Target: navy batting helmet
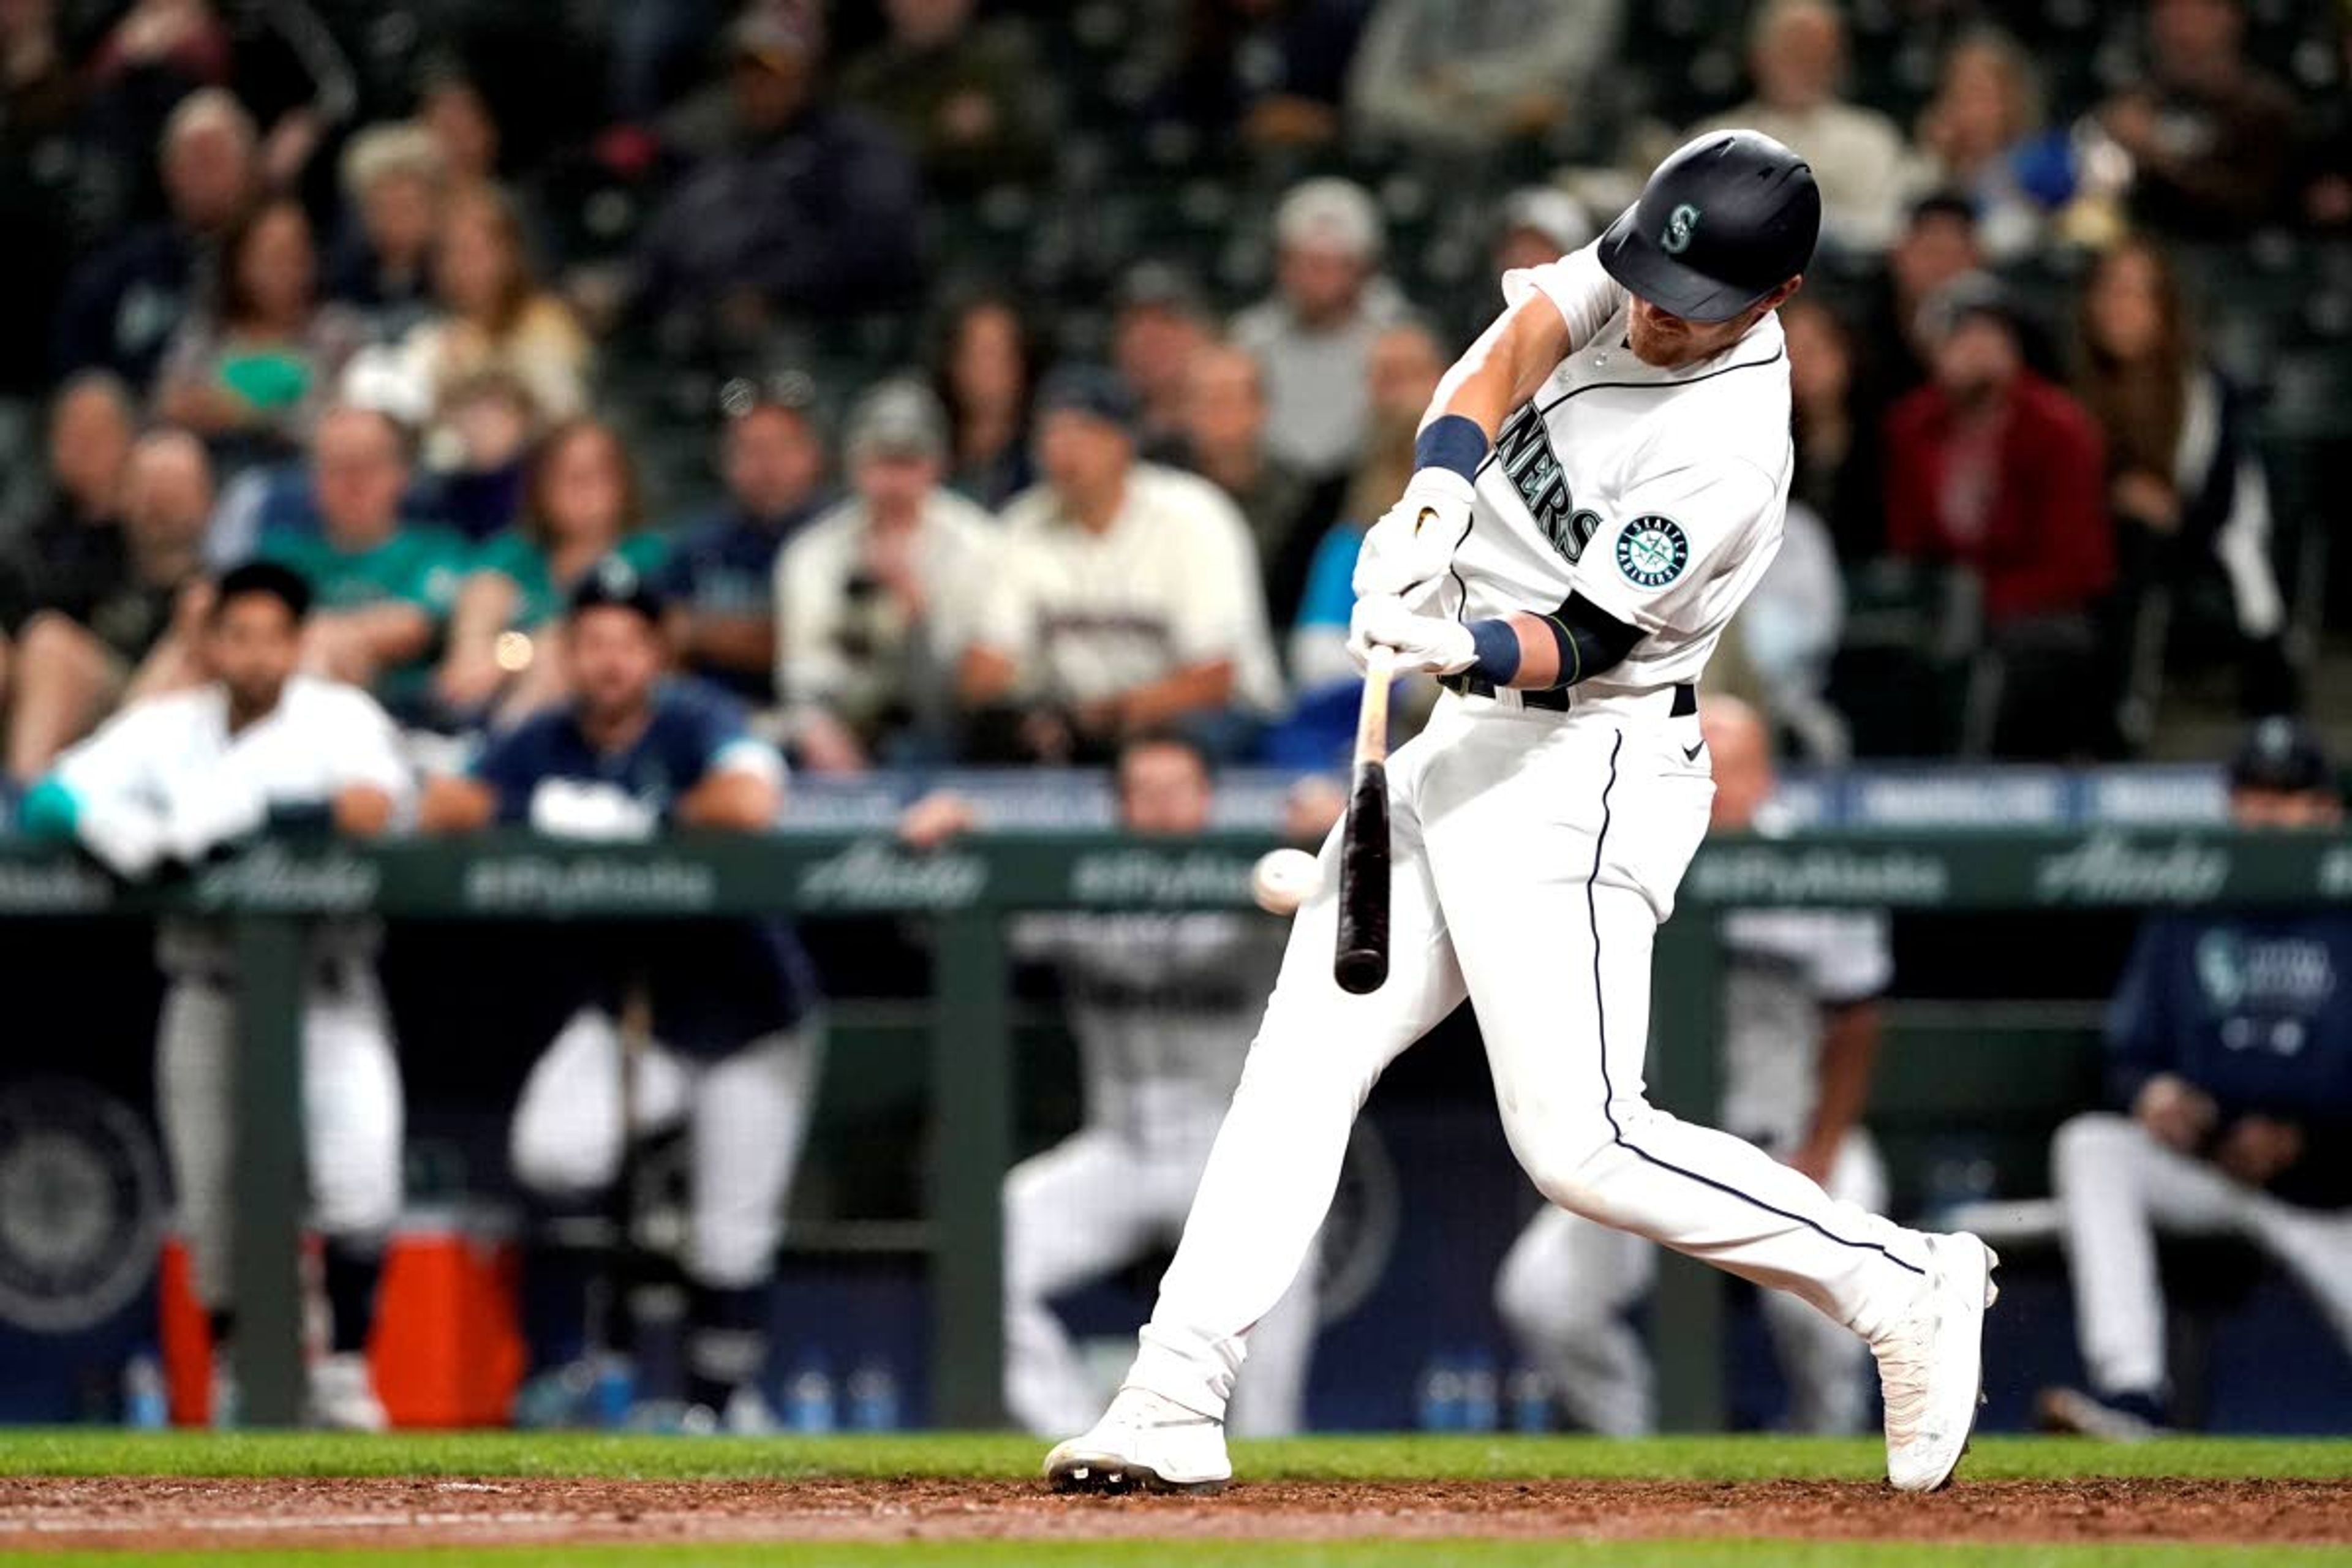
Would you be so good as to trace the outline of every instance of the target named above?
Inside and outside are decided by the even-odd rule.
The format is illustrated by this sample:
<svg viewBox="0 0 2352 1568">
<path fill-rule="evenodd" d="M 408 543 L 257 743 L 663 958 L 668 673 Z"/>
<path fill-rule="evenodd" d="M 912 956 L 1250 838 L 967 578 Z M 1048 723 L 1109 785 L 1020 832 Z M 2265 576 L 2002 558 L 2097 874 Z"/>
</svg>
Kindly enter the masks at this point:
<svg viewBox="0 0 2352 1568">
<path fill-rule="evenodd" d="M 1810 165 L 1785 145 L 1757 132 L 1733 130 L 1703 134 L 1676 151 L 1655 169 L 1636 202 L 1606 230 L 1599 244 L 1599 258 L 1612 278 L 1660 310 L 1694 321 L 1718 321 L 1737 317 L 1808 266 L 1819 237 L 1821 198 Z"/>
</svg>

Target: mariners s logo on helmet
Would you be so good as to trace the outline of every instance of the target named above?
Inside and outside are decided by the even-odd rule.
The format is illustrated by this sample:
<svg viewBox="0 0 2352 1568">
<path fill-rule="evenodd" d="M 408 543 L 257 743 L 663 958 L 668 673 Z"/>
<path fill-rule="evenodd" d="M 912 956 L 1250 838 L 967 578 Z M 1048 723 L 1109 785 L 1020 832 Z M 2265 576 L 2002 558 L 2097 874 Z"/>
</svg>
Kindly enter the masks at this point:
<svg viewBox="0 0 2352 1568">
<path fill-rule="evenodd" d="M 1692 204 L 1682 204 L 1674 208 L 1659 242 L 1662 249 L 1670 255 L 1680 255 L 1688 248 L 1694 230 L 1701 216 L 1700 209 Z"/>
<path fill-rule="evenodd" d="M 1615 548 L 1616 563 L 1625 577 L 1643 588 L 1656 589 L 1675 580 L 1685 569 L 1689 555 L 1688 539 L 1679 525 L 1668 518 L 1652 515 L 1635 518 L 1618 537 Z"/>
</svg>

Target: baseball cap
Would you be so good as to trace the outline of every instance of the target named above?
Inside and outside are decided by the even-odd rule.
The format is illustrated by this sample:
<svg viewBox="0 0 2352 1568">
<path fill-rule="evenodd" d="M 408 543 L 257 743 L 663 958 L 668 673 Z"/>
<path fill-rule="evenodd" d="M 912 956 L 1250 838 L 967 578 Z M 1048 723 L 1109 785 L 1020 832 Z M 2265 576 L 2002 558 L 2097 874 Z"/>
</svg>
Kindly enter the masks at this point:
<svg viewBox="0 0 2352 1568">
<path fill-rule="evenodd" d="M 806 60 L 820 51 L 823 40 L 823 11 L 809 0 L 753 0 L 728 27 L 725 37 L 730 55 L 735 59 L 753 62 L 772 69 Z"/>
<path fill-rule="evenodd" d="M 1140 413 L 1134 393 L 1114 371 L 1097 364 L 1075 363 L 1059 366 L 1046 377 L 1036 398 L 1039 416 L 1060 410 L 1084 413 L 1132 435 Z"/>
<path fill-rule="evenodd" d="M 1115 303 L 1117 310 L 1160 309 L 1185 315 L 1206 314 L 1205 299 L 1196 280 L 1182 268 L 1164 261 L 1148 260 L 1136 263 L 1122 276 L 1116 290 Z"/>
<path fill-rule="evenodd" d="M 920 382 L 902 378 L 884 381 L 867 391 L 852 408 L 844 442 L 850 458 L 886 457 L 944 459 L 947 450 L 946 416 L 936 395 Z"/>
<path fill-rule="evenodd" d="M 1938 343 L 1968 321 L 1980 318 L 1994 321 L 2017 332 L 2024 328 L 2023 315 L 2016 300 L 2000 279 L 1985 272 L 1969 272 L 1958 275 L 1929 297 L 1919 308 L 1918 325 L 1922 337 Z"/>
<path fill-rule="evenodd" d="M 1522 228 L 1542 236 L 1564 255 L 1580 248 L 1593 237 L 1595 225 L 1584 205 L 1575 195 L 1553 186 L 1537 185 L 1518 188 L 1505 198 L 1498 214 L 1496 232 L 1501 236 Z"/>
<path fill-rule="evenodd" d="M 1334 175 L 1303 181 L 1286 195 L 1275 214 L 1275 235 L 1280 247 L 1336 251 L 1369 260 L 1382 249 L 1382 221 L 1377 202 L 1362 186 Z"/>
<path fill-rule="evenodd" d="M 595 608 L 614 607 L 634 610 L 656 627 L 661 625 L 667 602 L 654 580 L 617 555 L 607 555 L 592 566 L 574 587 L 569 600 L 568 614 L 574 617 Z"/>
<path fill-rule="evenodd" d="M 1787 146 L 1756 131 L 1732 130 L 1700 135 L 1668 156 L 1651 175 L 1638 199 L 1608 227 L 1599 244 L 1602 267 L 1618 283 L 1661 310 L 1691 321 L 1708 322 L 1735 319 L 1811 263 L 1821 226 L 1822 201 L 1810 165 Z"/>
<path fill-rule="evenodd" d="M 2263 719 L 2253 726 L 2228 767 L 2230 788 L 2284 794 L 2336 793 L 2337 786 L 2334 767 L 2315 736 L 2296 721 L 2280 715 Z"/>
</svg>

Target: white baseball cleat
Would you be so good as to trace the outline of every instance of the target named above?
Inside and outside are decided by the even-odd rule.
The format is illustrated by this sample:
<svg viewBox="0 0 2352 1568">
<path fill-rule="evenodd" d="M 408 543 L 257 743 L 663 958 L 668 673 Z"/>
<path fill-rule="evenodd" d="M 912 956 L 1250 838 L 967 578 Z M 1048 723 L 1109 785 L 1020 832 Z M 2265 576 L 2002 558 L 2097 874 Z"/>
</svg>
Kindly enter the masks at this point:
<svg viewBox="0 0 2352 1568">
<path fill-rule="evenodd" d="M 367 1357 L 356 1352 L 341 1352 L 322 1357 L 309 1369 L 308 1421 L 312 1427 L 339 1431 L 380 1432 L 388 1429 L 388 1417 L 373 1386 Z"/>
<path fill-rule="evenodd" d="M 1087 1434 L 1055 1447 L 1045 1462 L 1044 1474 L 1055 1491 L 1118 1494 L 1138 1490 L 1201 1493 L 1221 1490 L 1233 1475 L 1220 1420 L 1198 1414 L 1146 1390 L 1127 1386 L 1119 1391 L 1105 1415 Z"/>
<path fill-rule="evenodd" d="M 1934 1491 L 1948 1484 L 1966 1448 L 1982 1400 L 1982 1336 L 1985 1313 L 1999 1295 L 1990 1275 L 1999 1259 L 1976 1236 L 1961 1233 L 1928 1237 L 1929 1278 L 1910 1313 L 1872 1346 L 1879 1365 L 1885 1406 L 1889 1481 L 1898 1491 Z"/>
</svg>

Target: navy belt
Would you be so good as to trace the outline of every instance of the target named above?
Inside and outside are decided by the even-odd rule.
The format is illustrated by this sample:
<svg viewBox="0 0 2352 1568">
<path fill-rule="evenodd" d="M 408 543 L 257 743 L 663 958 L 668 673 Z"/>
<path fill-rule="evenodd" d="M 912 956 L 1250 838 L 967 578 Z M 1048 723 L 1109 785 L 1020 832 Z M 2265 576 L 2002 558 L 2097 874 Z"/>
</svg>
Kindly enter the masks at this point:
<svg viewBox="0 0 2352 1568">
<path fill-rule="evenodd" d="M 1568 712 L 1572 706 L 1570 687 L 1545 689 L 1519 689 L 1517 693 L 1522 708 L 1539 711 Z M 1465 675 L 1441 676 L 1438 682 L 1443 688 L 1463 696 L 1493 698 L 1496 695 L 1496 689 L 1489 679 Z M 1670 717 L 1689 717 L 1696 712 L 1696 685 L 1680 683 L 1674 687 Z"/>
</svg>

